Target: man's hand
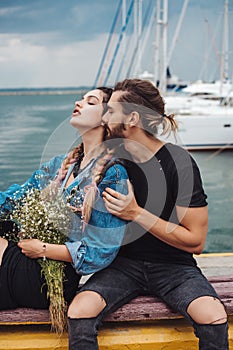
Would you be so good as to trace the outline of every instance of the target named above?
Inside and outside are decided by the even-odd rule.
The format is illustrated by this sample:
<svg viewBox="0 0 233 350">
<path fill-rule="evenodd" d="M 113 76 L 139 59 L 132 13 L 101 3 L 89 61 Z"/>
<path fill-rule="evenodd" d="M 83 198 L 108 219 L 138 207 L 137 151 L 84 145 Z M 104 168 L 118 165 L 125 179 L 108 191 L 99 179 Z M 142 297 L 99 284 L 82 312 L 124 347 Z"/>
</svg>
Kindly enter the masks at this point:
<svg viewBox="0 0 233 350">
<path fill-rule="evenodd" d="M 120 193 L 110 188 L 106 188 L 104 192 L 103 193 L 103 199 L 107 210 L 112 214 L 120 218 L 125 220 L 132 221 L 136 219 L 143 209 L 137 204 L 132 185 L 129 180 L 127 180 L 128 186 L 128 194 L 126 195 Z"/>
</svg>

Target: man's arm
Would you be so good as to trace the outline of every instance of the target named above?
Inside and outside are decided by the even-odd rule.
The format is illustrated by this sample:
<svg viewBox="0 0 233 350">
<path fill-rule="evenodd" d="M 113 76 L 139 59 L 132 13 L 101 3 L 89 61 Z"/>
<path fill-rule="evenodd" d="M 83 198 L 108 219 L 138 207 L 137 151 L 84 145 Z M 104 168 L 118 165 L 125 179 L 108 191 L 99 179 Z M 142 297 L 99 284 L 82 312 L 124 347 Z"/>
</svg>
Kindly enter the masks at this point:
<svg viewBox="0 0 233 350">
<path fill-rule="evenodd" d="M 132 185 L 128 182 L 128 195 L 123 195 L 111 189 L 107 188 L 103 194 L 103 196 L 106 208 L 114 215 L 118 216 L 122 219 L 134 221 L 159 239 L 170 245 L 191 253 L 200 254 L 204 248 L 208 227 L 208 211 L 207 207 L 188 208 L 177 206 L 176 209 L 180 225 L 175 224 L 164 220 L 142 208 L 137 203 L 133 191 Z"/>
</svg>

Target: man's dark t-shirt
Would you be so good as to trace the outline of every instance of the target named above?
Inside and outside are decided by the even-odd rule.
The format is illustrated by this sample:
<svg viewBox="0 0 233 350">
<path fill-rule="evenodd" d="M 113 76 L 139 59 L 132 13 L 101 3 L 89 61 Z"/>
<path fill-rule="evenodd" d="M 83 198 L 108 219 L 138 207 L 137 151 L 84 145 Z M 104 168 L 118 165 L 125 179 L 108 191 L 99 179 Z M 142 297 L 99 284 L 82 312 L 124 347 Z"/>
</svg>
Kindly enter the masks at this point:
<svg viewBox="0 0 233 350">
<path fill-rule="evenodd" d="M 200 173 L 197 164 L 187 151 L 178 146 L 167 143 L 151 159 L 146 162 L 138 164 L 129 162 L 127 169 L 131 181 L 133 185 L 136 199 L 138 204 L 157 216 L 167 221 L 179 224 L 176 212 L 176 206 L 189 207 L 202 207 L 207 205 L 206 199 L 207 197 L 203 189 Z M 177 263 L 189 265 L 195 265 L 196 263 L 191 254 L 171 246 L 158 239 L 150 233 L 134 222 L 130 222 L 127 226 L 127 232 L 125 238 L 124 244 L 120 250 L 119 255 L 130 258 L 153 262 L 173 263 Z"/>
</svg>

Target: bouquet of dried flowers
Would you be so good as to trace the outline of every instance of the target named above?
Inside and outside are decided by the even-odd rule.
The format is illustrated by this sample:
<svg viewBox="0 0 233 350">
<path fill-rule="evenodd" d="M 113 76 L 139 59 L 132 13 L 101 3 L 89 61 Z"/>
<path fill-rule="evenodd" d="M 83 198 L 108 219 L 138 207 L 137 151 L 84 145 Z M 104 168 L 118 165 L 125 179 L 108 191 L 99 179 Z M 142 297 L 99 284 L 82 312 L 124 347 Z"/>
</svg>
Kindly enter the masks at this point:
<svg viewBox="0 0 233 350">
<path fill-rule="evenodd" d="M 66 202 L 60 193 L 56 185 L 51 185 L 42 191 L 35 189 L 28 190 L 25 196 L 19 200 L 14 200 L 14 209 L 9 217 L 12 221 L 16 222 L 20 229 L 19 237 L 15 235 L 16 240 L 27 238 L 36 238 L 45 243 L 62 244 L 67 241 L 67 237 L 71 223 L 71 211 Z M 67 322 L 66 317 L 67 306 L 63 294 L 64 269 L 65 264 L 61 261 L 40 258 L 38 260 L 45 278 L 48 290 L 48 296 L 50 304 L 49 308 L 52 327 L 52 330 L 60 334 L 66 329 Z"/>
</svg>

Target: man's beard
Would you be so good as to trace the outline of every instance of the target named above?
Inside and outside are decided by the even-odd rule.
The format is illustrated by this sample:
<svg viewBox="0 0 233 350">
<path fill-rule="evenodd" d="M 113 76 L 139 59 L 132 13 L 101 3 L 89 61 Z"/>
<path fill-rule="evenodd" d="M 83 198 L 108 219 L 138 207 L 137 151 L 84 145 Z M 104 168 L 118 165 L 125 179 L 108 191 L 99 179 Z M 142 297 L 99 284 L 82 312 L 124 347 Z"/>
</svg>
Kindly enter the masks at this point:
<svg viewBox="0 0 233 350">
<path fill-rule="evenodd" d="M 121 123 L 110 130 L 110 129 L 106 123 L 105 126 L 105 139 L 108 140 L 114 139 L 117 138 L 125 138 L 123 131 L 127 129 L 125 129 L 125 124 L 123 123 Z"/>
</svg>

